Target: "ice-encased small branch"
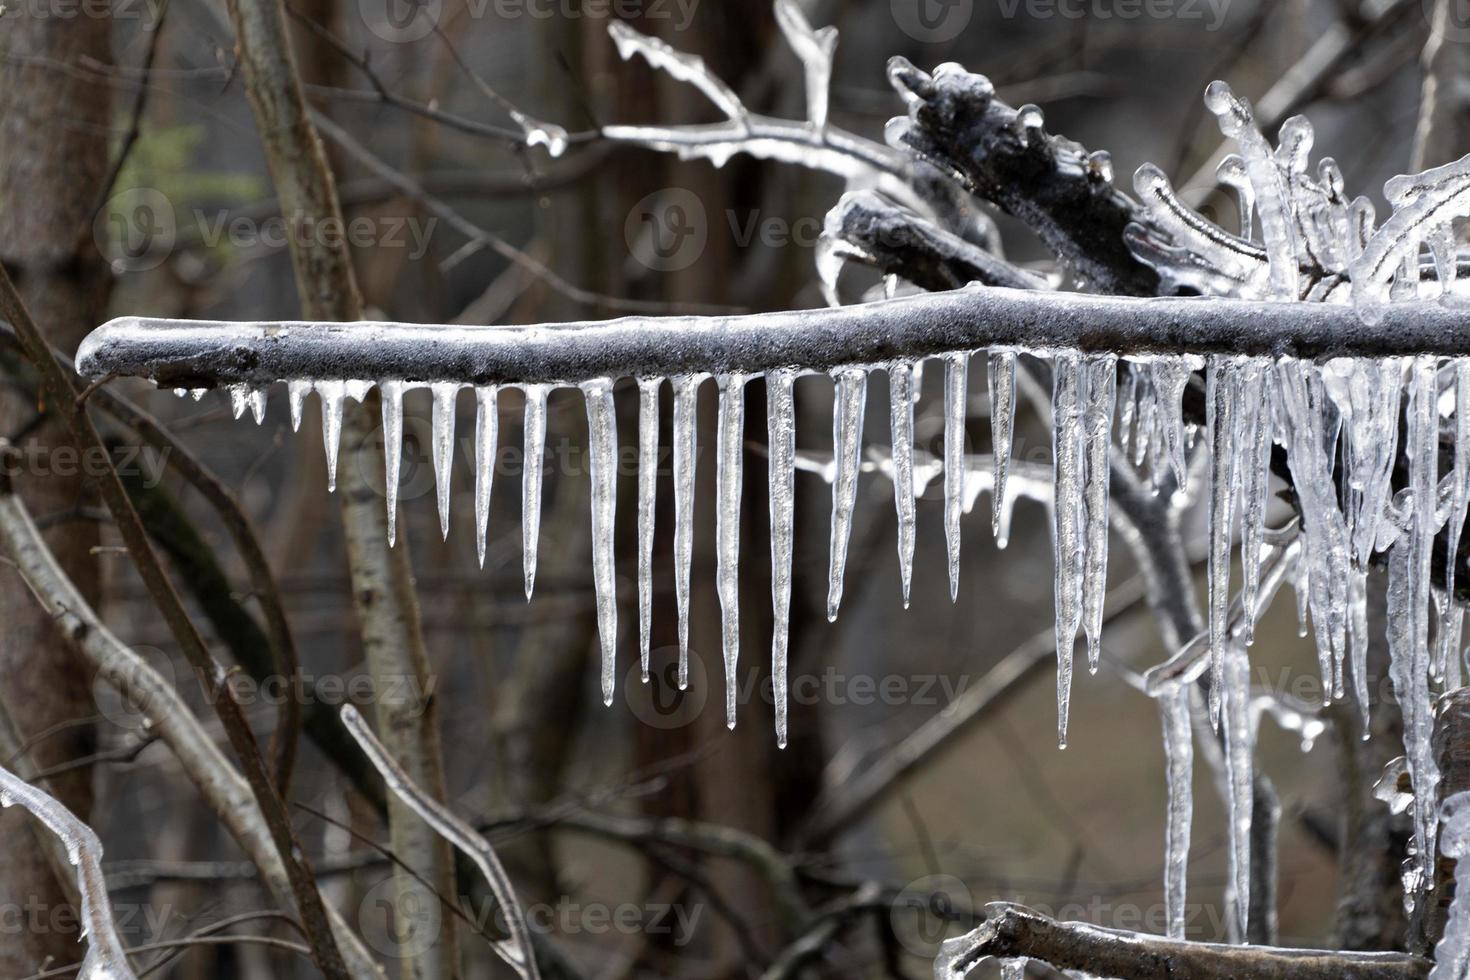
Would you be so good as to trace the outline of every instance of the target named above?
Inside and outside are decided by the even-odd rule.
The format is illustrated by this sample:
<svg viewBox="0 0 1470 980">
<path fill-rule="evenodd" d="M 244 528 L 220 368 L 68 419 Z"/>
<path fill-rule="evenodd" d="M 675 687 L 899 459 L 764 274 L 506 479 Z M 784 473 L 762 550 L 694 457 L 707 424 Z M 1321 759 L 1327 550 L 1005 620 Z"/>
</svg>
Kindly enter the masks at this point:
<svg viewBox="0 0 1470 980">
<path fill-rule="evenodd" d="M 524 980 L 538 980 L 539 974 L 529 932 L 511 882 L 489 842 L 471 826 L 422 790 L 394 760 L 372 732 L 357 709 L 349 704 L 341 709 L 342 722 L 384 778 L 388 787 L 438 833 L 469 857 L 484 876 L 500 907 L 509 935 L 508 939 L 492 941 L 493 950 Z"/>
<path fill-rule="evenodd" d="M 116 931 L 109 904 L 106 881 L 101 868 L 102 844 L 94 830 L 53 797 L 0 766 L 0 806 L 20 805 L 48 827 L 65 845 L 69 861 L 75 867 L 79 892 L 82 933 L 88 944 L 88 951 L 77 974 L 78 980 L 136 980 L 136 974 L 129 964 L 125 948 Z"/>
<path fill-rule="evenodd" d="M 204 388 L 241 384 L 259 386 L 289 379 L 455 381 L 465 384 L 578 384 L 591 379 L 733 373 L 757 374 L 786 366 L 815 371 L 990 348 L 1040 352 L 1060 350 L 1126 355 L 1213 353 L 1322 359 L 1347 356 L 1470 355 L 1470 300 L 1394 303 L 1375 324 L 1363 324 L 1349 306 L 1207 298 L 1133 298 L 974 287 L 837 308 L 725 316 L 629 317 L 611 320 L 487 328 L 379 322 L 199 321 L 122 317 L 100 327 L 87 337 L 77 352 L 77 371 L 84 376 L 144 376 L 165 387 Z"/>
<path fill-rule="evenodd" d="M 1182 941 L 1077 922 L 1057 921 L 1023 906 L 994 902 L 985 908 L 985 922 L 968 934 L 945 942 L 935 963 L 934 980 L 961 980 L 984 959 L 1026 957 L 1041 960 L 1059 970 L 1072 970 L 1124 980 L 1214 980 L 1219 977 L 1256 977 L 1277 980 L 1422 980 L 1429 974 L 1430 961 L 1407 954 L 1317 950 Z"/>
</svg>

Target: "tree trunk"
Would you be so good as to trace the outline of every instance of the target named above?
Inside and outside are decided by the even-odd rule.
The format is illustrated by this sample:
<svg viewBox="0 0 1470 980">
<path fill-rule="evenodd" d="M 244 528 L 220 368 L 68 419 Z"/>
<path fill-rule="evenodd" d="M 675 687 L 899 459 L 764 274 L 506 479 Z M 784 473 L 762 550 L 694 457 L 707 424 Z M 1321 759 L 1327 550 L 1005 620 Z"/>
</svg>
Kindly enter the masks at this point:
<svg viewBox="0 0 1470 980">
<path fill-rule="evenodd" d="M 27 8 L 8 15 L 0 44 L 0 259 L 12 271 L 27 304 L 53 344 L 70 351 L 103 317 L 112 279 L 93 236 L 93 208 L 107 168 L 111 89 L 42 65 L 71 65 L 85 58 L 110 63 L 112 20 L 103 17 L 47 18 Z M 0 694 L 22 738 L 33 738 L 58 723 L 79 721 L 93 715 L 90 676 L 55 633 L 50 620 L 15 574 L 6 572 L 0 592 Z M 11 846 L 0 852 L 0 906 L 25 910 L 27 929 L 0 942 L 0 975 L 21 976 L 39 968 L 46 959 L 65 964 L 79 958 L 75 917 L 63 914 L 66 892 L 37 846 Z M 85 476 L 60 425 L 45 424 L 28 432 L 18 445 L 24 455 L 15 482 L 27 504 L 38 517 L 78 507 L 88 496 Z M 96 523 L 74 519 L 53 525 L 45 539 L 88 601 L 96 601 L 100 578 L 92 549 L 99 542 Z M 30 758 L 41 768 L 91 752 L 95 739 L 94 727 L 82 723 L 36 743 Z M 92 806 L 91 769 L 82 768 L 50 781 L 50 792 L 85 820 Z M 11 391 L 0 391 L 0 436 L 12 438 L 33 419 L 39 406 Z M 0 839 L 17 841 L 31 818 L 9 809 L 0 815 Z"/>
</svg>

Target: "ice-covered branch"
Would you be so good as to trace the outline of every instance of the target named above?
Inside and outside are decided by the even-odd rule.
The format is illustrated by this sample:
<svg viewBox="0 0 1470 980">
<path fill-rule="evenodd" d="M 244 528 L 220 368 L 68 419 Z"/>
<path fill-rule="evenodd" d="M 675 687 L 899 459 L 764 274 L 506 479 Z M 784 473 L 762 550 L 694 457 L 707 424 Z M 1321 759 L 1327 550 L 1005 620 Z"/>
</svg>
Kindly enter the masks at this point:
<svg viewBox="0 0 1470 980">
<path fill-rule="evenodd" d="M 83 376 L 144 376 L 165 387 L 261 386 L 292 379 L 363 381 L 393 378 L 466 384 L 573 384 L 597 378 L 673 376 L 683 374 L 757 373 L 793 366 L 812 371 L 927 357 L 964 350 L 993 349 L 1146 355 L 1195 353 L 1293 357 L 1310 360 L 1431 354 L 1447 357 L 1470 356 L 1470 301 L 1454 300 L 1393 304 L 1377 324 L 1362 324 L 1351 308 L 1333 305 L 1196 298 L 1133 298 L 975 287 L 838 308 L 729 316 L 639 318 L 486 328 L 376 322 L 338 323 L 290 321 L 233 322 L 120 317 L 92 332 L 79 349 L 76 368 Z"/>
<path fill-rule="evenodd" d="M 1401 953 L 1347 952 L 1190 942 L 1072 922 L 1057 921 L 1022 906 L 1006 903 L 992 903 L 985 908 L 985 921 L 969 934 L 945 942 L 935 965 L 935 980 L 960 980 L 984 959 L 1038 959 L 1060 970 L 1074 970 L 1118 980 L 1216 980 L 1221 977 L 1249 977 L 1258 980 L 1424 980 L 1432 965 L 1425 959 Z"/>
<path fill-rule="evenodd" d="M 419 787 L 389 754 L 387 750 L 371 731 L 359 712 L 350 704 L 342 707 L 340 719 L 384 778 L 390 790 L 417 813 L 428 825 L 471 859 L 483 874 L 498 903 L 509 933 L 509 939 L 493 941 L 493 949 L 524 980 L 537 980 L 539 975 L 528 929 L 510 881 L 490 843 L 472 827 Z"/>
<path fill-rule="evenodd" d="M 81 965 L 77 980 L 136 980 L 136 975 L 129 964 L 124 946 L 117 934 L 110 909 L 105 878 L 101 867 L 102 845 L 95 831 L 54 798 L 0 766 L 0 806 L 18 805 L 29 811 L 52 831 L 65 845 L 69 861 L 75 867 L 79 892 L 82 933 L 88 943 L 88 951 Z"/>
</svg>

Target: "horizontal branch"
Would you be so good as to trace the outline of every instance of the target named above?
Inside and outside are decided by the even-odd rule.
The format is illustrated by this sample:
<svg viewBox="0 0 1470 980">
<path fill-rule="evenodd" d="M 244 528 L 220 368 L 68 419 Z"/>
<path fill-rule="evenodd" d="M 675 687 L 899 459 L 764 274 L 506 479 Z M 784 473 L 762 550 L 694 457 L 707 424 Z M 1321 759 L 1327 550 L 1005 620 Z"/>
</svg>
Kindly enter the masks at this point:
<svg viewBox="0 0 1470 980">
<path fill-rule="evenodd" d="M 1215 298 L 1134 298 L 973 287 L 830 309 L 719 316 L 627 317 L 613 320 L 489 328 L 374 322 L 341 323 L 189 321 L 126 317 L 104 324 L 86 338 L 77 355 L 77 369 L 83 376 L 125 375 L 149 377 L 163 387 L 203 388 L 234 384 L 265 385 L 282 379 L 452 381 L 468 384 L 576 383 L 594 378 L 738 372 L 758 373 L 781 367 L 822 370 L 996 347 L 1039 352 L 1060 348 L 1123 354 L 1234 354 L 1322 359 L 1335 356 L 1470 355 L 1470 303 L 1415 302 L 1391 305 L 1377 323 L 1365 324 L 1350 307 L 1323 304 L 1275 303 Z"/>
<path fill-rule="evenodd" d="M 996 902 L 985 907 L 986 920 L 969 934 L 945 942 L 935 967 L 935 977 L 960 980 L 985 958 L 1035 958 L 1061 970 L 1074 970 L 1123 980 L 1215 980 L 1222 977 L 1253 978 L 1260 980 L 1424 980 L 1431 966 L 1428 960 L 1402 953 L 1345 952 L 1179 941 L 1157 936 L 1054 920 L 1020 905 Z"/>
</svg>

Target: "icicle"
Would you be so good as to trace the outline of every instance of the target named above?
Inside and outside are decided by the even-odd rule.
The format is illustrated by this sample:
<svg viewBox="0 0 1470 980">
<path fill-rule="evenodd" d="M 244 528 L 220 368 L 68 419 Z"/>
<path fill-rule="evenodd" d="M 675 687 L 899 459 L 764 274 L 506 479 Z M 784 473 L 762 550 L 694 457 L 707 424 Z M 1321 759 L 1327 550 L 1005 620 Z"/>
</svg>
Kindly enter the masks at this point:
<svg viewBox="0 0 1470 980">
<path fill-rule="evenodd" d="M 898 361 L 889 365 L 891 438 L 894 491 L 898 525 L 898 546 L 903 606 L 909 608 L 912 565 L 915 544 L 916 512 L 913 476 L 913 446 L 914 400 L 913 365 L 909 362 Z"/>
<path fill-rule="evenodd" d="M 672 379 L 674 391 L 673 438 L 675 508 L 675 572 L 680 654 L 678 676 L 679 690 L 686 689 L 688 681 L 688 652 L 690 573 L 692 561 L 693 533 L 694 485 L 696 461 L 696 417 L 697 393 L 700 377 L 691 375 L 681 375 Z"/>
<path fill-rule="evenodd" d="M 652 573 L 656 499 L 658 476 L 659 421 L 659 378 L 641 378 L 638 382 L 640 395 L 639 410 L 639 455 L 637 520 L 639 549 L 638 588 L 641 677 L 645 684 L 649 679 L 651 639 Z"/>
<path fill-rule="evenodd" d="M 266 388 L 256 387 L 249 390 L 247 400 L 252 416 L 257 425 L 262 425 L 266 414 L 267 395 Z"/>
<path fill-rule="evenodd" d="M 293 432 L 299 431 L 303 415 L 305 400 L 312 389 L 312 382 L 304 380 L 292 380 L 287 382 L 289 410 Z"/>
<path fill-rule="evenodd" d="M 1435 852 L 1436 804 L 1439 775 L 1432 746 L 1433 716 L 1428 674 L 1430 576 L 1433 544 L 1436 534 L 1438 426 L 1436 360 L 1432 357 L 1417 357 L 1411 373 L 1407 430 L 1409 473 L 1408 499 L 1412 508 L 1409 534 L 1394 545 L 1390 556 L 1389 617 L 1391 672 L 1404 718 L 1404 739 L 1414 795 L 1415 846 L 1418 861 L 1416 891 L 1427 887 L 1432 878 Z"/>
<path fill-rule="evenodd" d="M 828 621 L 835 621 L 841 601 L 846 561 L 861 465 L 861 445 L 866 406 L 867 372 L 861 369 L 844 369 L 833 372 L 834 382 L 833 435 L 835 474 L 833 481 L 828 600 L 827 605 Z"/>
<path fill-rule="evenodd" d="M 1241 497 L 1241 558 L 1243 571 L 1242 604 L 1244 615 L 1244 643 L 1253 643 L 1260 578 L 1261 552 L 1264 535 L 1270 476 L 1271 423 L 1270 386 L 1265 383 L 1269 362 L 1264 359 L 1246 359 L 1238 368 L 1241 377 L 1236 387 L 1239 400 L 1234 413 L 1236 446 L 1241 454 L 1235 478 Z"/>
<path fill-rule="evenodd" d="M 1224 693 L 1224 733 L 1229 806 L 1229 854 L 1230 890 L 1237 934 L 1244 941 L 1247 931 L 1251 877 L 1251 832 L 1254 797 L 1253 772 L 1254 735 L 1250 701 L 1250 666 L 1243 648 L 1233 646 L 1225 651 L 1223 675 Z"/>
<path fill-rule="evenodd" d="M 607 379 L 597 379 L 581 385 L 585 397 L 589 434 L 589 468 L 591 488 L 591 530 L 598 623 L 601 642 L 601 685 L 604 704 L 611 705 L 614 696 L 617 629 L 617 605 L 614 557 L 617 468 L 617 431 L 613 383 Z"/>
<path fill-rule="evenodd" d="M 494 472 L 498 449 L 498 392 L 495 386 L 476 387 L 475 481 L 476 548 L 479 565 L 483 570 L 486 555 L 488 522 Z"/>
<path fill-rule="evenodd" d="M 1111 354 L 1089 355 L 1085 362 L 1086 382 L 1086 400 L 1084 414 L 1085 459 L 1084 496 L 1085 533 L 1082 584 L 1083 627 L 1088 640 L 1089 671 L 1096 673 L 1100 662 L 1101 642 L 1108 559 L 1108 511 L 1110 480 L 1110 452 L 1116 395 L 1117 357 Z"/>
<path fill-rule="evenodd" d="M 1434 950 L 1434 964 L 1428 980 L 1458 980 L 1470 973 L 1470 886 L 1470 863 L 1465 860 L 1470 854 L 1470 793 L 1461 792 L 1451 795 L 1442 805 L 1439 815 L 1442 826 L 1442 850 L 1445 856 L 1456 861 L 1456 886 L 1441 937 Z"/>
<path fill-rule="evenodd" d="M 537 566 L 545 444 L 548 388 L 544 385 L 525 385 L 524 392 L 522 510 L 523 548 L 523 567 L 526 597 L 529 602 L 533 592 Z"/>
<path fill-rule="evenodd" d="M 1080 522 L 1083 506 L 1082 400 L 1080 362 L 1078 354 L 1056 354 L 1054 361 L 1053 419 L 1055 578 L 1056 637 L 1059 744 L 1065 748 L 1072 672 L 1073 647 L 1080 622 L 1082 540 Z"/>
<path fill-rule="evenodd" d="M 1231 534 L 1236 482 L 1235 464 L 1237 449 L 1234 438 L 1234 410 L 1237 399 L 1237 365 L 1225 356 L 1211 356 L 1207 366 L 1207 422 L 1211 442 L 1208 580 L 1208 624 L 1212 672 L 1209 700 L 1211 722 L 1218 726 L 1229 623 Z"/>
<path fill-rule="evenodd" d="M 944 413 L 945 417 L 944 447 L 945 461 L 945 509 L 944 516 L 951 601 L 957 601 L 960 564 L 961 529 L 960 522 L 962 511 L 966 468 L 964 444 L 969 354 L 961 352 L 946 355 L 945 368 Z"/>
<path fill-rule="evenodd" d="M 1455 435 L 1452 492 L 1447 541 L 1449 559 L 1446 564 L 1446 591 L 1453 603 L 1458 562 L 1457 557 L 1470 504 L 1470 358 L 1455 361 Z"/>
<path fill-rule="evenodd" d="M 396 542 L 396 523 L 401 469 L 403 416 L 402 398 L 406 383 L 396 380 L 379 381 L 383 433 L 385 466 L 385 491 L 387 514 L 387 539 L 391 548 Z M 293 402 L 293 417 L 299 413 Z"/>
<path fill-rule="evenodd" d="M 1122 387 L 1116 397 L 1118 408 L 1118 443 L 1125 459 L 1131 457 L 1133 432 L 1137 411 L 1137 402 L 1139 386 L 1138 366 L 1133 362 L 1125 360 Z"/>
<path fill-rule="evenodd" d="M 234 420 L 239 420 L 243 415 L 246 409 L 249 390 L 247 385 L 240 383 L 227 386 L 227 390 L 231 405 L 232 416 Z"/>
<path fill-rule="evenodd" d="M 1192 778 L 1193 772 L 1193 748 L 1189 696 L 1189 689 L 1180 685 L 1175 685 L 1159 698 L 1163 724 L 1168 802 L 1165 857 L 1165 904 L 1168 938 L 1184 940 L 1187 917 L 1186 898 L 1188 861 L 1193 812 Z"/>
<path fill-rule="evenodd" d="M 1006 478 L 1012 450 L 1015 403 L 1015 376 L 1016 356 L 1013 352 L 999 351 L 990 353 L 987 364 L 994 473 L 992 528 L 998 547 L 1004 547 L 1006 539 L 1001 532 L 1002 515 L 1006 510 Z"/>
<path fill-rule="evenodd" d="M 335 491 L 338 455 L 343 417 L 344 383 L 339 381 L 319 381 L 314 384 L 321 403 L 323 423 L 323 436 L 328 468 L 328 492 Z"/>
<path fill-rule="evenodd" d="M 1368 628 L 1367 589 L 1367 571 L 1355 568 L 1350 572 L 1349 591 L 1350 616 L 1349 621 L 1349 642 L 1354 683 L 1354 695 L 1358 705 L 1362 723 L 1362 736 L 1366 741 L 1370 732 L 1370 698 L 1367 671 L 1367 662 L 1370 639 Z"/>
<path fill-rule="evenodd" d="M 526 147 L 544 146 L 551 157 L 559 157 L 564 153 L 569 141 L 567 132 L 563 127 L 533 118 L 513 108 L 509 113 L 514 121 L 521 128 Z"/>
<path fill-rule="evenodd" d="M 456 383 L 438 382 L 430 386 L 432 398 L 431 420 L 432 458 L 436 482 L 437 501 L 442 538 L 446 540 L 448 535 L 456 407 L 456 398 L 460 386 Z"/>
<path fill-rule="evenodd" d="M 733 730 L 736 721 L 737 667 L 739 648 L 739 548 L 744 439 L 744 386 L 747 380 L 744 374 L 730 374 L 718 378 L 719 398 L 717 444 L 717 494 L 716 539 L 717 588 L 722 614 L 722 645 L 725 674 L 726 725 Z"/>
<path fill-rule="evenodd" d="M 784 748 L 787 743 L 787 687 L 789 610 L 791 595 L 791 574 L 794 534 L 795 413 L 793 396 L 794 372 L 787 370 L 774 370 L 767 375 L 769 462 L 768 467 L 772 557 L 773 634 L 771 667 L 774 698 L 775 723 L 778 746 Z"/>
<path fill-rule="evenodd" d="M 1249 180 L 1253 188 L 1264 243 L 1269 257 L 1270 279 L 1270 298 L 1288 301 L 1298 299 L 1297 245 L 1289 190 L 1286 180 L 1269 144 L 1257 128 L 1250 104 L 1237 96 L 1225 82 L 1215 81 L 1208 86 L 1205 98 L 1207 108 L 1216 115 L 1222 134 L 1237 141 Z"/>
<path fill-rule="evenodd" d="M 1196 364 L 1188 357 L 1161 357 L 1152 362 L 1151 368 L 1152 384 L 1155 396 L 1155 409 L 1158 414 L 1157 422 L 1162 429 L 1164 446 L 1179 490 L 1183 490 L 1186 484 L 1185 438 L 1181 398 Z"/>
</svg>

